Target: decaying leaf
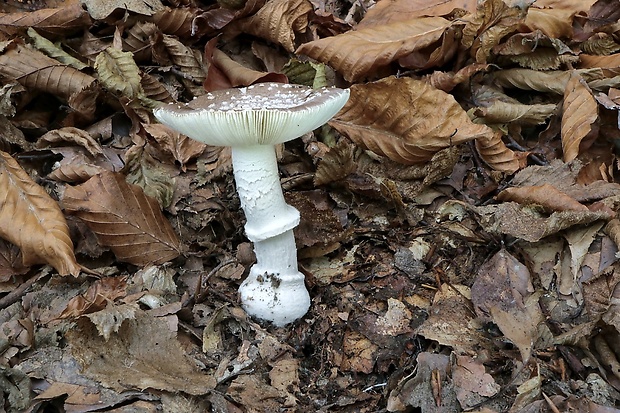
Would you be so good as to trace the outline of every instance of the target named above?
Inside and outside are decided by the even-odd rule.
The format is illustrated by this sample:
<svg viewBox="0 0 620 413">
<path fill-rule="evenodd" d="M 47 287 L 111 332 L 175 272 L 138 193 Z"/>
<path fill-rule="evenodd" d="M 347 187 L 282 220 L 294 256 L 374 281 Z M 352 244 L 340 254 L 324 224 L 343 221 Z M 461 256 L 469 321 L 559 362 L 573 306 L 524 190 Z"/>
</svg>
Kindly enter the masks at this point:
<svg viewBox="0 0 620 413">
<path fill-rule="evenodd" d="M 130 11 L 134 13 L 138 13 L 143 15 L 150 16 L 164 8 L 160 0 L 110 0 L 103 2 L 95 0 L 83 0 L 82 2 L 86 7 L 90 16 L 95 19 L 100 20 L 104 19 L 118 9 Z"/>
<path fill-rule="evenodd" d="M 390 77 L 380 81 L 363 85 L 359 84 L 351 86 L 351 96 L 345 107 L 328 123 L 333 127 L 353 140 L 357 144 L 402 164 L 413 164 L 429 160 L 439 150 L 481 137 L 489 137 L 494 133 L 489 127 L 472 123 L 466 113 L 451 95 L 433 88 L 426 83 L 409 78 Z"/>
<path fill-rule="evenodd" d="M 168 220 L 164 217 L 156 200 L 145 195 L 141 188 L 127 183 L 123 175 L 110 172 L 105 172 L 90 179 L 84 184 L 66 189 L 62 202 L 63 207 L 69 212 L 83 220 L 97 236 L 101 244 L 111 249 L 119 260 L 137 265 L 160 264 L 175 258 L 180 254 L 179 242 Z"/>
<path fill-rule="evenodd" d="M 444 283 L 435 295 L 429 313 L 429 317 L 415 332 L 431 340 L 434 340 L 443 345 L 449 346 L 460 352 L 476 352 L 478 347 L 483 345 L 487 341 L 480 332 L 481 321 L 477 320 L 475 314 L 472 310 L 470 299 L 470 288 L 463 286 L 450 286 Z"/>
<path fill-rule="evenodd" d="M 135 313 L 139 310 L 139 306 L 134 303 L 128 304 L 112 305 L 96 312 L 84 315 L 96 326 L 99 334 L 103 337 L 106 342 L 110 339 L 112 333 L 117 333 L 125 320 L 135 319 Z"/>
<path fill-rule="evenodd" d="M 189 161 L 200 156 L 206 150 L 206 145 L 197 141 L 180 134 L 161 124 L 146 124 L 142 126 L 157 142 L 161 148 L 172 156 L 181 166 L 184 170 Z"/>
<path fill-rule="evenodd" d="M 350 31 L 340 35 L 302 44 L 295 53 L 306 55 L 321 62 L 328 64 L 343 75 L 345 79 L 352 82 L 360 80 L 369 75 L 374 71 L 410 54 L 414 51 L 428 47 L 439 40 L 445 31 L 453 23 L 441 17 L 425 17 L 390 24 Z"/>
<path fill-rule="evenodd" d="M 560 211 L 587 211 L 588 208 L 571 197 L 549 184 L 544 184 L 540 186 L 524 186 L 516 188 L 508 188 L 498 194 L 497 199 L 503 201 L 514 201 L 523 204 L 535 204 L 543 206 L 547 212 Z"/>
<path fill-rule="evenodd" d="M 84 90 L 95 83 L 94 78 L 43 54 L 27 46 L 15 42 L 10 44 L 0 56 L 0 74 L 11 79 L 15 79 L 25 87 L 60 96 L 66 100 Z"/>
<path fill-rule="evenodd" d="M 118 333 L 112 334 L 107 342 L 98 333 L 95 327 L 90 321 L 80 320 L 77 327 L 71 330 L 67 336 L 71 351 L 82 366 L 85 375 L 101 383 L 106 387 L 121 391 L 131 388 L 145 389 L 150 388 L 168 391 L 173 393 L 179 391 L 194 395 L 203 395 L 216 386 L 213 377 L 197 370 L 196 365 L 187 359 L 184 351 L 176 337 L 176 332 L 170 330 L 166 318 L 157 318 L 141 311 L 135 311 L 135 318 L 125 320 L 120 327 Z"/>
<path fill-rule="evenodd" d="M 40 137 L 35 146 L 39 149 L 57 145 L 68 145 L 72 143 L 79 145 L 86 149 L 90 155 L 94 157 L 103 154 L 103 150 L 98 142 L 89 134 L 85 131 L 74 127 L 67 127 L 53 130 Z"/>
<path fill-rule="evenodd" d="M 94 66 L 98 73 L 101 84 L 109 90 L 129 98 L 135 98 L 142 94 L 141 80 L 138 67 L 133 59 L 133 54 L 130 52 L 124 52 L 113 47 L 110 47 L 98 54 Z"/>
<path fill-rule="evenodd" d="M 464 46 L 470 48 L 470 54 L 475 57 L 477 63 L 486 63 L 490 50 L 501 41 L 503 37 L 515 31 L 524 18 L 525 14 L 526 8 L 508 6 L 503 0 L 485 0 L 478 3 L 477 11 L 470 17 L 466 19 L 467 23 L 463 29 L 463 37 L 461 41 Z"/>
<path fill-rule="evenodd" d="M 84 315 L 102 310 L 119 298 L 126 296 L 127 292 L 127 277 L 107 277 L 93 283 L 84 294 L 74 297 L 69 301 L 59 317 L 62 318 L 75 318 Z"/>
<path fill-rule="evenodd" d="M 245 19 L 240 22 L 241 29 L 246 32 L 283 46 L 287 51 L 292 52 L 295 50 L 295 37 L 296 33 L 302 33 L 307 30 L 308 22 L 308 14 L 314 9 L 308 0 L 271 0 L 264 5 L 255 15 Z"/>
<path fill-rule="evenodd" d="M 16 245 L 20 248 L 24 265 L 47 264 L 52 266 L 62 275 L 70 274 L 77 276 L 80 272 L 80 267 L 77 263 L 74 254 L 73 246 L 65 219 L 57 203 L 38 185 L 29 176 L 9 154 L 0 151 L 0 236 Z"/>
<path fill-rule="evenodd" d="M 87 27 L 91 24 L 91 20 L 88 15 L 78 2 L 66 6 L 55 8 L 45 8 L 31 12 L 11 13 L 0 13 L 0 31 L 10 34 L 14 34 L 32 27 L 43 33 L 56 36 L 74 33 Z"/>
<path fill-rule="evenodd" d="M 477 150 L 482 158 L 489 166 L 495 170 L 509 173 L 513 173 L 519 169 L 520 163 L 515 153 L 505 145 L 501 138 L 501 133 L 495 133 L 492 135 L 479 137 L 475 142 Z"/>
<path fill-rule="evenodd" d="M 204 85 L 206 90 L 211 91 L 227 88 L 241 86 L 248 86 L 254 83 L 271 82 L 287 83 L 287 78 L 284 74 L 263 72 L 251 69 L 235 61 L 222 51 L 214 47 L 216 42 L 212 41 L 207 44 L 205 52 L 206 59 L 209 64 L 209 68 Z"/>
<path fill-rule="evenodd" d="M 598 117 L 598 105 L 592 94 L 592 92 L 583 79 L 575 72 L 571 72 L 570 78 L 567 84 L 564 99 L 562 118 L 562 146 L 564 154 L 563 157 L 566 162 L 575 159 L 584 148 L 591 144 L 591 139 L 595 137 L 598 129 L 594 124 Z"/>
</svg>

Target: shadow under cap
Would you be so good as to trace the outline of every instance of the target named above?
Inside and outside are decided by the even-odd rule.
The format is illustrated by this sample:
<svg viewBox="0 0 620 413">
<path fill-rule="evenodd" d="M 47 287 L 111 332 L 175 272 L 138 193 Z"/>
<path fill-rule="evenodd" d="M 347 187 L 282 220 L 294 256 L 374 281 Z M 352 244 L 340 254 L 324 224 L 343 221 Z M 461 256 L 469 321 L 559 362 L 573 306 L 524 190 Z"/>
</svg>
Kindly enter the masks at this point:
<svg viewBox="0 0 620 413">
<path fill-rule="evenodd" d="M 314 89 L 304 86 L 279 83 L 260 83 L 249 87 L 216 91 L 199 97 L 184 105 L 175 103 L 162 106 L 154 110 L 155 117 L 161 122 L 198 141 L 215 146 L 232 146 L 273 145 L 294 139 L 323 125 L 341 109 L 349 98 L 349 89 L 328 88 Z"/>
</svg>

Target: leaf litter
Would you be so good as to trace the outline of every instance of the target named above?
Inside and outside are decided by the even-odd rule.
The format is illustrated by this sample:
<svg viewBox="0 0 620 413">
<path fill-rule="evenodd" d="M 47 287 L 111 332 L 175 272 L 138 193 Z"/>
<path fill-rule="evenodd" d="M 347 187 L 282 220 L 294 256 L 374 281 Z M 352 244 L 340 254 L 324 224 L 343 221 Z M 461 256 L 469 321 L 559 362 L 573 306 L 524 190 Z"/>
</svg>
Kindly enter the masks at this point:
<svg viewBox="0 0 620 413">
<path fill-rule="evenodd" d="M 570 1 L 519 1 L 301 0 L 141 1 L 43 0 L 31 2 L 7 1 L 0 10 L 0 412 L 284 412 L 426 412 L 617 411 L 620 407 L 620 274 L 618 264 L 620 240 L 618 166 L 620 68 L 617 3 L 612 0 Z M 186 102 L 209 91 L 266 81 L 351 88 L 351 100 L 327 125 L 277 149 L 285 198 L 302 213 L 296 232 L 300 261 L 313 301 L 305 318 L 280 330 L 248 318 L 238 304 L 237 289 L 256 257 L 243 235 L 243 217 L 233 183 L 229 151 L 200 144 L 157 123 L 150 112 L 159 102 Z"/>
</svg>

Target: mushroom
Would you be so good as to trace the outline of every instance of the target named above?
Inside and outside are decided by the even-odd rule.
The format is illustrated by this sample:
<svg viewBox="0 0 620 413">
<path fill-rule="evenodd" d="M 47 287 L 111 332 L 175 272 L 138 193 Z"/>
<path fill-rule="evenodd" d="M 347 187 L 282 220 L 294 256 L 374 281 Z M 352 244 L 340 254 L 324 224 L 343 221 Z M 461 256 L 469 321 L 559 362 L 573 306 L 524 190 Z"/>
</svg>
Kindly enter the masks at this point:
<svg viewBox="0 0 620 413">
<path fill-rule="evenodd" d="M 278 83 L 262 83 L 243 88 L 216 91 L 197 98 L 185 105 L 171 104 L 154 109 L 154 116 L 162 123 L 196 140 L 210 145 L 231 146 L 234 177 L 241 204 L 246 217 L 245 233 L 253 243 L 257 260 L 239 289 L 242 306 L 247 313 L 255 318 L 272 322 L 275 326 L 283 326 L 302 317 L 309 310 L 310 298 L 304 283 L 304 275 L 298 271 L 297 254 L 293 230 L 299 224 L 300 216 L 297 210 L 286 203 L 281 188 L 274 145 L 294 139 L 321 126 L 334 116 L 348 101 L 349 90 L 333 88 L 314 89 L 303 86 Z"/>
</svg>

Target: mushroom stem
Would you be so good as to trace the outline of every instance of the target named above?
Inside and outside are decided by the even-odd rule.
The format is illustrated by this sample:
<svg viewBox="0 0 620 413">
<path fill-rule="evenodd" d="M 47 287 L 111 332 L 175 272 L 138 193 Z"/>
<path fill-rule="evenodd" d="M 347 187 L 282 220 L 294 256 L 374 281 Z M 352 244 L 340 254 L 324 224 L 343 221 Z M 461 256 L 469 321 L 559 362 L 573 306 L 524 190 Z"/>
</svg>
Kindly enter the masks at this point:
<svg viewBox="0 0 620 413">
<path fill-rule="evenodd" d="M 250 145 L 233 147 L 232 152 L 233 169 L 238 192 L 243 210 L 246 216 L 245 230 L 249 239 L 254 242 L 273 237 L 297 226 L 300 220 L 299 212 L 285 202 L 281 187 L 278 171 L 274 145 Z"/>
<path fill-rule="evenodd" d="M 297 254 L 293 230 L 299 223 L 300 219 L 299 211 L 285 202 L 280 183 L 274 145 L 251 145 L 232 148 L 232 155 L 234 175 L 241 204 L 246 216 L 246 233 L 249 239 L 253 241 L 257 262 L 251 269 L 249 275 L 240 287 L 239 292 L 243 307 L 247 313 L 257 318 L 271 321 L 275 326 L 282 326 L 302 317 L 307 311 L 310 305 L 310 298 L 304 283 L 304 275 L 297 270 Z"/>
</svg>

